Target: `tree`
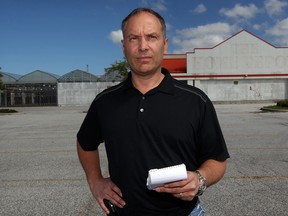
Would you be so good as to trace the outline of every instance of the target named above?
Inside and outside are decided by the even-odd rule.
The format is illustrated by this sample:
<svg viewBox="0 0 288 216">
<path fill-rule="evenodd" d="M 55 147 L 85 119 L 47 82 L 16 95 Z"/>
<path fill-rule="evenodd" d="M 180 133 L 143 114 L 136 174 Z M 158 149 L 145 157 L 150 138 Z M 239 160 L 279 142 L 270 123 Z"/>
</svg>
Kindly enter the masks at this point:
<svg viewBox="0 0 288 216">
<path fill-rule="evenodd" d="M 105 68 L 105 74 L 107 74 L 113 72 L 118 71 L 118 73 L 121 79 L 124 80 L 127 78 L 129 70 L 130 70 L 130 68 L 126 59 L 124 57 L 122 61 L 115 61 L 114 64 L 113 62 L 109 68 Z"/>
</svg>

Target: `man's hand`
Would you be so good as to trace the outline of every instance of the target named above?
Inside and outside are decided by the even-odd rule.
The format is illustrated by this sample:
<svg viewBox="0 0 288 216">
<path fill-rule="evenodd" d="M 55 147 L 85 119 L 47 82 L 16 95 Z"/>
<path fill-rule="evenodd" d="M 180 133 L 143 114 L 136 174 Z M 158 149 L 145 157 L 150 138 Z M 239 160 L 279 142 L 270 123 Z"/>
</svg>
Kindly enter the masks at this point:
<svg viewBox="0 0 288 216">
<path fill-rule="evenodd" d="M 156 191 L 162 193 L 170 193 L 175 197 L 186 201 L 190 201 L 194 199 L 194 198 L 198 192 L 199 184 L 199 178 L 197 174 L 195 172 L 187 171 L 187 179 L 170 183 L 168 183 L 161 187 L 156 188 Z"/>
<path fill-rule="evenodd" d="M 162 187 L 155 188 L 157 192 L 160 192 L 170 193 L 174 196 L 183 200 L 189 201 L 193 199 L 197 194 L 199 189 L 199 177 L 195 172 L 189 171 L 187 173 L 188 176 L 186 180 L 179 181 L 167 184 L 166 184 Z M 211 159 L 205 161 L 197 170 L 205 177 L 207 186 L 208 187 L 218 182 L 224 175 L 226 169 L 227 161 L 219 161 Z"/>
<path fill-rule="evenodd" d="M 122 198 L 122 193 L 120 189 L 112 182 L 110 178 L 103 178 L 92 181 L 88 181 L 90 188 L 91 191 L 93 195 L 101 207 L 105 212 L 107 214 L 109 214 L 109 211 L 105 205 L 103 200 L 106 199 L 108 200 L 116 206 L 120 208 L 122 208 L 125 206 L 125 202 Z"/>
<path fill-rule="evenodd" d="M 79 142 L 77 142 L 77 150 L 79 159 L 83 168 L 85 172 L 90 189 L 93 195 L 103 210 L 109 215 L 109 211 L 105 205 L 103 199 L 107 199 L 116 206 L 120 208 L 124 208 L 125 202 L 122 198 L 122 193 L 120 189 L 112 182 L 110 178 L 103 178 L 101 171 L 99 153 L 98 149 L 91 151 L 87 151 L 83 150 Z"/>
</svg>

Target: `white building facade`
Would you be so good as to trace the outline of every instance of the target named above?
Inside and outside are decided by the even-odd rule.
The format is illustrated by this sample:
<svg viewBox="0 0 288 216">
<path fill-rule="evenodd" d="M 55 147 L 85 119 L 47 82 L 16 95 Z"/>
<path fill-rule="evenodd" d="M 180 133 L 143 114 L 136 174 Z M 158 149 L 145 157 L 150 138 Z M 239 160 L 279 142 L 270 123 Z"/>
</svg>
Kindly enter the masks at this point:
<svg viewBox="0 0 288 216">
<path fill-rule="evenodd" d="M 173 76 L 178 79 L 187 80 L 189 84 L 194 85 L 202 90 L 209 96 L 212 101 L 243 101 L 280 100 L 288 98 L 288 47 L 276 47 L 245 30 L 243 30 L 223 42 L 212 48 L 206 48 L 196 49 L 192 52 L 186 54 L 187 62 L 187 73 L 175 74 Z"/>
</svg>

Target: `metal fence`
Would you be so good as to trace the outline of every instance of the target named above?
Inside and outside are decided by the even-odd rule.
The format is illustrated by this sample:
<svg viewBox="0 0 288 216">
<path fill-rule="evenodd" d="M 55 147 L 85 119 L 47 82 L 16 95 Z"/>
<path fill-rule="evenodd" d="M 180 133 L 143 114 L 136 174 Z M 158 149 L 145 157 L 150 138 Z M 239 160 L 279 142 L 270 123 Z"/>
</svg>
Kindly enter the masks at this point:
<svg viewBox="0 0 288 216">
<path fill-rule="evenodd" d="M 5 84 L 4 86 L 4 90 L 2 90 L 0 96 L 1 94 L 0 106 L 2 107 L 25 106 L 57 106 L 57 84 L 55 83 L 36 83 L 34 84 Z"/>
</svg>

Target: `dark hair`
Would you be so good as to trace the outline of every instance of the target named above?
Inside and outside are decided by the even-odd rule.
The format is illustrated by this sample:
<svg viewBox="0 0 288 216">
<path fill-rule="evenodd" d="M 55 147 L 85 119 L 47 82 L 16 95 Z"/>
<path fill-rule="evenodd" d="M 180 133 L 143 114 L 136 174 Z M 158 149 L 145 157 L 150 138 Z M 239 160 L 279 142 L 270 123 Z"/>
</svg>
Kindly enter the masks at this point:
<svg viewBox="0 0 288 216">
<path fill-rule="evenodd" d="M 162 28 L 162 32 L 164 40 L 166 39 L 166 26 L 164 18 L 158 13 L 155 11 L 149 8 L 136 8 L 122 21 L 121 30 L 122 28 L 123 38 L 124 36 L 125 26 L 128 20 L 135 15 L 136 15 L 142 12 L 146 12 L 151 14 L 155 16 L 160 21 Z"/>
</svg>

